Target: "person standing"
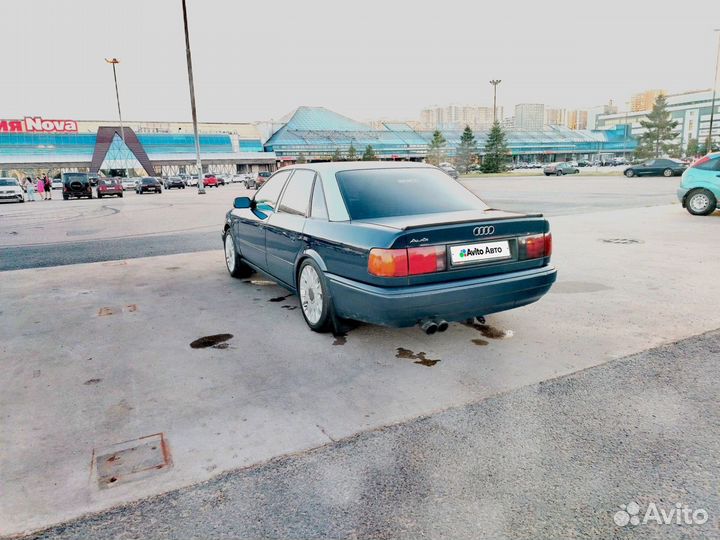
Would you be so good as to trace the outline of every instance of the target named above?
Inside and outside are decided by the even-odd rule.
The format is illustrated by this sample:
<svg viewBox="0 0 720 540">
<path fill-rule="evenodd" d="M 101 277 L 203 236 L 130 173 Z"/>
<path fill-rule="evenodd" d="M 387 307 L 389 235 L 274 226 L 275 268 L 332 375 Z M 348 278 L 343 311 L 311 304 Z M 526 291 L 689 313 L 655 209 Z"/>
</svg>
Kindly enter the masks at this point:
<svg viewBox="0 0 720 540">
<path fill-rule="evenodd" d="M 35 189 L 32 178 L 30 177 L 26 177 L 25 180 L 25 186 L 28 199 L 28 201 L 34 202 L 35 200 Z"/>
<path fill-rule="evenodd" d="M 36 188 L 41 200 L 46 200 L 46 197 L 44 185 L 44 181 L 38 176 L 35 181 L 36 181 Z"/>
<path fill-rule="evenodd" d="M 44 174 L 43 179 L 45 191 L 47 195 L 48 200 L 52 200 L 52 182 L 50 178 L 49 178 L 47 174 Z"/>
</svg>

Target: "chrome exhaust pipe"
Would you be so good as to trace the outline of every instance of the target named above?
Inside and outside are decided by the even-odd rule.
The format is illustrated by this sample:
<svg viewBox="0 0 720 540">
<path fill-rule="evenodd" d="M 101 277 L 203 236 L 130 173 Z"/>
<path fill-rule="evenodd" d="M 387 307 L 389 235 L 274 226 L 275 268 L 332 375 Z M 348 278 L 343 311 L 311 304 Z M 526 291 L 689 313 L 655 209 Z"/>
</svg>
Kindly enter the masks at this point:
<svg viewBox="0 0 720 540">
<path fill-rule="evenodd" d="M 442 320 L 437 323 L 437 331 L 440 332 L 445 332 L 448 328 L 449 325 L 447 321 L 443 320 Z"/>
<path fill-rule="evenodd" d="M 420 328 L 423 331 L 428 335 L 431 335 L 437 332 L 438 328 L 438 326 L 434 321 L 430 320 L 429 320 L 422 323 Z"/>
</svg>

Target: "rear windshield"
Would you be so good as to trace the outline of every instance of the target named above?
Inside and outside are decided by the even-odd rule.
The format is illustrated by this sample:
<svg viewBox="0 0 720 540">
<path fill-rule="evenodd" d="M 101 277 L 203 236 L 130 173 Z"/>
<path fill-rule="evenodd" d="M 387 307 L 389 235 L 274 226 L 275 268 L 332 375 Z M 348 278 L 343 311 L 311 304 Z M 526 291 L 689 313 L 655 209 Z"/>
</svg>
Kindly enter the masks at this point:
<svg viewBox="0 0 720 540">
<path fill-rule="evenodd" d="M 429 168 L 399 168 L 343 171 L 336 174 L 337 181 L 351 219 L 363 219 L 472 210 L 484 210 L 489 207 L 471 192 L 440 170 Z"/>
<path fill-rule="evenodd" d="M 0 179 L 0 186 L 17 186 L 18 184 L 17 180 L 11 179 Z"/>
<path fill-rule="evenodd" d="M 156 183 L 156 180 L 152 178 L 144 178 L 142 181 L 143 184 L 152 184 Z"/>
</svg>

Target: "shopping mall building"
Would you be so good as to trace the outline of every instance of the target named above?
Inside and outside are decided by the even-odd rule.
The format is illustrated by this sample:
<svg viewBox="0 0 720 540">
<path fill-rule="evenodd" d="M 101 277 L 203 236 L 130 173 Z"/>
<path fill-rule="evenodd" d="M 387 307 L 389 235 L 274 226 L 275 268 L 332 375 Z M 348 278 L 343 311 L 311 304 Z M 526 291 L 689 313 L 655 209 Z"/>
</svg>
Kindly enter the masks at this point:
<svg viewBox="0 0 720 540">
<path fill-rule="evenodd" d="M 20 119 L 0 120 L 0 176 L 9 175 L 32 174 L 49 171 L 53 174 L 62 171 L 79 170 L 94 173 L 100 171 L 133 169 L 135 174 L 162 175 L 197 172 L 195 142 L 191 123 L 143 122 L 126 122 L 122 128 L 115 121 L 90 121 L 46 119 L 39 117 L 27 117 Z M 201 158 L 204 169 L 219 173 L 253 172 L 276 169 L 275 154 L 264 150 L 259 132 L 255 125 L 247 123 L 203 123 L 199 125 Z"/>
<path fill-rule="evenodd" d="M 55 173 L 72 170 L 88 171 L 92 173 L 129 170 L 136 175 L 168 175 L 182 173 L 197 174 L 194 138 L 191 123 L 145 122 L 126 122 L 122 128 L 113 121 L 88 121 L 26 117 L 21 119 L 0 120 L 0 175 L 32 175 L 42 172 Z M 300 107 L 278 122 L 256 123 L 203 123 L 199 125 L 201 158 L 204 171 L 228 174 L 272 170 L 303 158 L 309 161 L 329 160 L 338 153 L 345 157 L 354 149 L 359 159 L 369 145 L 378 159 L 422 161 L 425 157 L 433 134 L 428 131 L 418 131 L 403 123 L 384 123 L 378 129 L 320 107 Z M 574 130 L 551 125 L 537 131 L 507 131 L 507 142 L 514 161 L 537 161 L 546 162 L 624 154 L 633 151 L 637 143 L 623 124 L 600 130 Z M 452 159 L 460 142 L 462 131 L 444 131 L 447 156 Z M 475 133 L 481 156 L 487 137 L 487 132 Z"/>
</svg>

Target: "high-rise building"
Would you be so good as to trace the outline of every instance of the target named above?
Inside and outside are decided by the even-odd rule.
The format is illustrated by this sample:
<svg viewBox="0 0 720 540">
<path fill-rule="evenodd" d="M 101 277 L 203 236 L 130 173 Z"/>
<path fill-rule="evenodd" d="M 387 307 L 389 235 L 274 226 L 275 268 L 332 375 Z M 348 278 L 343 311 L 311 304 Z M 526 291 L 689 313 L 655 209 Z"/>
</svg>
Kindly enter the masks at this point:
<svg viewBox="0 0 720 540">
<path fill-rule="evenodd" d="M 451 105 L 443 107 L 436 107 L 425 109 L 421 111 L 420 122 L 424 129 L 431 130 L 437 129 L 454 130 L 464 129 L 465 126 L 469 126 L 474 130 L 487 130 L 492 126 L 493 120 L 493 111 L 492 107 Z M 502 107 L 498 107 L 498 117 L 502 117 L 503 110 Z"/>
<path fill-rule="evenodd" d="M 524 104 L 517 104 L 515 107 L 515 128 L 519 130 L 538 131 L 543 129 L 545 119 L 544 108 L 544 104 L 536 104 L 526 103 Z"/>
<path fill-rule="evenodd" d="M 567 110 L 560 108 L 546 108 L 545 111 L 545 123 L 548 125 L 566 125 L 567 119 Z"/>
<path fill-rule="evenodd" d="M 649 90 L 636 94 L 631 97 L 630 106 L 631 112 L 648 111 L 652 109 L 658 95 L 666 93 L 660 89 L 652 89 L 654 90 Z"/>
<path fill-rule="evenodd" d="M 567 117 L 567 127 L 571 129 L 578 130 L 583 130 L 588 129 L 588 110 L 569 110 Z"/>
</svg>

